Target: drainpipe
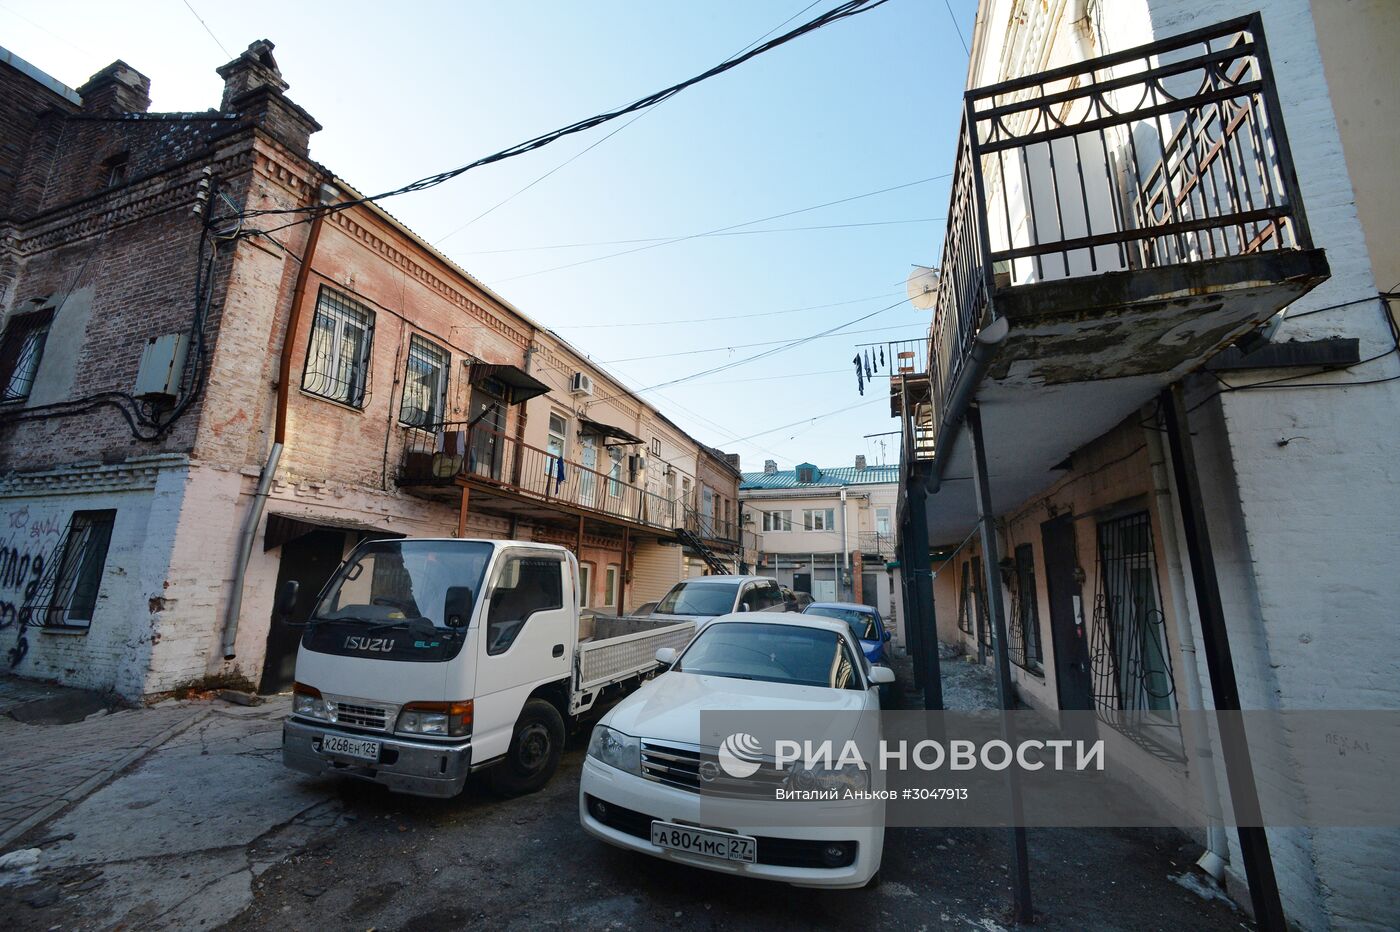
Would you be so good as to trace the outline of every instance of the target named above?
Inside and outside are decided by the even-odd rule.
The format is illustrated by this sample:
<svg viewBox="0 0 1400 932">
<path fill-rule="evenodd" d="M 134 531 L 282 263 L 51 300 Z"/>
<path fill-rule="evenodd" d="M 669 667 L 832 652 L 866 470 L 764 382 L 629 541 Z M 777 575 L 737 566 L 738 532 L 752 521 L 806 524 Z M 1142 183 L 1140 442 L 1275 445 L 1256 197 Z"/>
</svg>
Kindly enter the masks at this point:
<svg viewBox="0 0 1400 932">
<path fill-rule="evenodd" d="M 1009 333 L 1009 323 L 1005 317 L 1000 317 L 981 329 L 974 337 L 970 351 L 957 380 L 950 390 L 943 417 L 937 429 L 934 456 L 927 478 L 928 493 L 938 493 L 953 445 L 951 441 L 962 428 L 965 417 L 975 397 L 976 391 L 987 372 L 995 355 Z"/>
<path fill-rule="evenodd" d="M 280 357 L 273 444 L 261 473 L 250 510 L 240 534 L 231 592 L 223 623 L 222 652 L 225 662 L 236 657 L 236 642 L 247 570 L 270 488 L 284 448 L 294 335 L 298 329 L 305 290 L 325 214 L 319 212 L 312 221 L 306 246 L 302 254 Z M 324 203 L 327 191 L 323 185 L 322 196 Z"/>
<path fill-rule="evenodd" d="M 1173 613 L 1179 650 L 1182 655 L 1188 708 L 1194 711 L 1204 710 L 1203 692 L 1197 664 L 1195 638 L 1190 624 L 1185 577 L 1178 538 L 1179 529 L 1160 431 L 1153 426 L 1144 429 L 1158 513 L 1163 530 L 1162 539 L 1173 603 L 1178 609 Z M 1194 736 L 1194 761 L 1199 771 L 1207 817 L 1206 849 L 1196 864 L 1218 881 L 1222 881 L 1229 855 L 1228 840 L 1223 822 L 1216 771 L 1208 728 L 1197 726 Z"/>
<path fill-rule="evenodd" d="M 847 501 L 847 490 L 843 487 L 840 493 L 840 529 L 842 549 L 842 575 L 838 583 L 838 591 L 844 593 L 845 588 L 844 581 L 849 575 L 850 571 L 849 552 L 847 530 L 847 515 L 846 511 Z"/>
</svg>

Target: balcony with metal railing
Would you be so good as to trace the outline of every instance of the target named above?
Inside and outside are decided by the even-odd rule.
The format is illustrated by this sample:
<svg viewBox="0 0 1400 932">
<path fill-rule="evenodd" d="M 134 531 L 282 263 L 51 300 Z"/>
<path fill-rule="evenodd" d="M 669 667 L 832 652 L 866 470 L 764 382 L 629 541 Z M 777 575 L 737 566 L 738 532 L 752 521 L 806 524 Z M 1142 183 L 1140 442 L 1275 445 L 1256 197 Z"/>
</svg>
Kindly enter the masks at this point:
<svg viewBox="0 0 1400 932">
<path fill-rule="evenodd" d="M 930 461 L 930 487 L 936 491 L 944 475 L 968 476 L 971 462 L 962 419 L 972 401 L 980 408 L 997 501 L 1020 501 L 1054 479 L 1054 466 L 1328 277 L 1327 261 L 1310 238 L 1260 20 L 1257 14 L 1125 51 L 967 92 L 928 346 L 927 389 L 908 405 L 925 437 L 915 456 Z M 934 536 L 966 525 L 974 513 L 969 496 L 965 506 L 940 498 Z"/>
<path fill-rule="evenodd" d="M 507 434 L 475 424 L 452 422 L 410 432 L 405 441 L 397 483 L 407 491 L 430 498 L 453 502 L 464 486 L 469 490 L 472 507 L 496 513 L 545 520 L 565 515 L 599 518 L 621 526 L 672 532 L 688 521 L 682 504 L 633 482 L 626 457 L 606 471 L 593 468 L 523 442 Z"/>
</svg>

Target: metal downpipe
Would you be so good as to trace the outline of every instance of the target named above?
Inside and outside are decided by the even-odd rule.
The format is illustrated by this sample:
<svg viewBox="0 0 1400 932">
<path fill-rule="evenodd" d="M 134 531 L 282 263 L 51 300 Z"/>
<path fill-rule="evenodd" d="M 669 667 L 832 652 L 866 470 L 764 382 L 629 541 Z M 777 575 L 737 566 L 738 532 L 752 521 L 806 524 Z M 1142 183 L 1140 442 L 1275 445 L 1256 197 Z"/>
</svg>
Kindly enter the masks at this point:
<svg viewBox="0 0 1400 932">
<path fill-rule="evenodd" d="M 949 395 L 949 402 L 939 426 L 935 449 L 926 487 L 930 494 L 938 493 L 950 453 L 952 439 L 962 427 L 969 407 L 999 348 L 1009 334 L 1009 324 L 1006 318 L 1000 317 L 980 330 L 975 337 L 969 357 Z"/>
</svg>

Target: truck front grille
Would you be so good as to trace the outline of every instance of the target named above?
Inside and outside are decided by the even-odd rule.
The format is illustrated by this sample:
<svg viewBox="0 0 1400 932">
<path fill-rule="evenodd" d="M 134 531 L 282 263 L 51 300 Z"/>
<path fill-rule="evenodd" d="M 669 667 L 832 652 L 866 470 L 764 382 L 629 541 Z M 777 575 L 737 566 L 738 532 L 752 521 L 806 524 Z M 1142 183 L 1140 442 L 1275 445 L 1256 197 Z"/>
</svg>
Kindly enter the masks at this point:
<svg viewBox="0 0 1400 932">
<path fill-rule="evenodd" d="M 342 724 L 354 727 L 383 731 L 388 730 L 388 714 L 386 709 L 350 703 L 341 701 L 336 703 L 337 721 Z"/>
</svg>

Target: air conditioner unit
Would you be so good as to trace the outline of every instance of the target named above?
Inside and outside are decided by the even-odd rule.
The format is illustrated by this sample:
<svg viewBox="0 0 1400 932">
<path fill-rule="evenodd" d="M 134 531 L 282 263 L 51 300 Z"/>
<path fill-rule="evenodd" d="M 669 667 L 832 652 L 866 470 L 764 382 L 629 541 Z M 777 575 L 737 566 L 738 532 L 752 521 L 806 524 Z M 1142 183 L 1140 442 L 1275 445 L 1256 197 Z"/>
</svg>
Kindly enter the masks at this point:
<svg viewBox="0 0 1400 932">
<path fill-rule="evenodd" d="M 179 394 L 189 343 L 189 334 L 178 333 L 149 338 L 143 350 L 133 392 L 137 398 L 154 403 L 170 404 L 176 400 Z"/>
<path fill-rule="evenodd" d="M 594 394 L 594 390 L 593 381 L 590 375 L 582 372 L 575 372 L 572 377 L 570 387 L 570 393 L 576 396 L 590 396 Z"/>
</svg>

